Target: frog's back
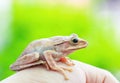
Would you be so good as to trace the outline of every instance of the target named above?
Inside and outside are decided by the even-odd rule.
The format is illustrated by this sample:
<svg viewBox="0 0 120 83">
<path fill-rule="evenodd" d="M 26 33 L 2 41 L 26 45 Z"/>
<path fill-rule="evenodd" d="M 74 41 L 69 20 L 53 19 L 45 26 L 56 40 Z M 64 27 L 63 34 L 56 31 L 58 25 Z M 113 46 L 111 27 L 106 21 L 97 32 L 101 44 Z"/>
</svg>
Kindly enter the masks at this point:
<svg viewBox="0 0 120 83">
<path fill-rule="evenodd" d="M 23 52 L 21 55 L 21 56 L 34 52 L 39 52 L 39 54 L 44 54 L 42 53 L 46 50 L 55 50 L 54 47 L 54 45 L 58 44 L 63 42 L 65 37 L 63 36 L 56 36 L 49 38 L 45 38 L 32 41 Z"/>
<path fill-rule="evenodd" d="M 46 38 L 47 39 L 41 39 L 32 41 L 25 49 L 22 53 L 21 56 L 35 52 L 40 52 L 38 53 L 42 54 L 44 50 L 51 49 L 52 49 L 54 48 L 50 46 L 53 46 L 51 45 L 51 41 L 50 40 Z"/>
<path fill-rule="evenodd" d="M 31 53 L 35 51 L 35 47 L 36 47 L 38 43 L 40 47 L 41 46 L 41 42 L 43 41 L 40 40 L 35 40 L 33 41 L 29 44 L 28 45 L 25 49 L 20 56 L 21 56 Z"/>
</svg>

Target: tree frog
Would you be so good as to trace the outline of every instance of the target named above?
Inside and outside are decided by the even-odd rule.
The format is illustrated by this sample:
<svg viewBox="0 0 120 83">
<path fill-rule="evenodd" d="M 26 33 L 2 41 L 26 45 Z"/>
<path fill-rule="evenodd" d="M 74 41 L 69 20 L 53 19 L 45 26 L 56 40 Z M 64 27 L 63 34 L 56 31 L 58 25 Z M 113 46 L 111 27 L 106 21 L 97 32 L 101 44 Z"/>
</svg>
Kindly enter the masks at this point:
<svg viewBox="0 0 120 83">
<path fill-rule="evenodd" d="M 60 62 L 69 66 L 75 65 L 74 64 L 69 58 L 65 57 L 68 56 L 68 55 L 76 50 L 83 48 L 85 48 L 87 45 L 88 44 L 87 41 L 83 40 L 84 39 L 79 38 L 77 34 L 72 34 L 69 36 L 56 36 L 48 38 L 39 39 L 34 41 L 30 43 L 20 56 L 14 63 L 10 66 L 11 70 L 17 71 L 38 65 L 45 65 L 46 68 L 50 70 L 54 70 L 59 72 L 63 75 L 66 80 L 68 80 L 69 79 L 65 72 L 65 70 L 72 71 L 72 69 L 65 66 L 66 67 L 58 65 L 57 66 L 57 62 Z"/>
</svg>

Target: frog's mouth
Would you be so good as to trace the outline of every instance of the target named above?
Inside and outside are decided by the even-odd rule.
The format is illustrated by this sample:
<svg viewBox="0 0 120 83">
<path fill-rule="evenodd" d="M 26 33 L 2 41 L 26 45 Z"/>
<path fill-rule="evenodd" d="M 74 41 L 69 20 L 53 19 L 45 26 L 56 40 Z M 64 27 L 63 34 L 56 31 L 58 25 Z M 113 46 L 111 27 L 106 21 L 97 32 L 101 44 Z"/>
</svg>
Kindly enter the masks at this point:
<svg viewBox="0 0 120 83">
<path fill-rule="evenodd" d="M 88 42 L 84 40 L 80 40 L 78 44 L 72 46 L 67 48 L 67 50 L 74 50 L 81 49 L 87 47 L 88 43 Z"/>
</svg>

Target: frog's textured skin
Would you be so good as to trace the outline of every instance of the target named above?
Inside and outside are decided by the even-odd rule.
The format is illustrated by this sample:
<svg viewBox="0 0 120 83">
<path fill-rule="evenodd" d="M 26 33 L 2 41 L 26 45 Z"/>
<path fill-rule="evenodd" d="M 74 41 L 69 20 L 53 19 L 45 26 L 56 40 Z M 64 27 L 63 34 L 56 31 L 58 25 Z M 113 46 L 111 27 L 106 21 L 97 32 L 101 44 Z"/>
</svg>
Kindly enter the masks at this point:
<svg viewBox="0 0 120 83">
<path fill-rule="evenodd" d="M 49 38 L 47 38 L 36 40 L 30 43 L 20 56 L 16 61 L 15 63 L 14 63 L 10 66 L 11 70 L 17 71 L 27 68 L 38 65 L 44 65 L 50 70 L 54 70 L 59 72 L 63 74 L 65 79 L 68 80 L 68 76 L 66 75 L 64 70 L 72 71 L 73 70 L 67 67 L 60 66 L 56 64 L 58 61 L 62 62 L 70 66 L 74 65 L 74 63 L 68 58 L 65 57 L 76 50 L 83 48 L 87 46 L 87 42 L 84 40 L 80 38 L 79 38 L 77 34 L 72 34 L 69 36 L 56 36 Z M 64 61 L 62 60 L 63 58 L 64 60 Z"/>
</svg>

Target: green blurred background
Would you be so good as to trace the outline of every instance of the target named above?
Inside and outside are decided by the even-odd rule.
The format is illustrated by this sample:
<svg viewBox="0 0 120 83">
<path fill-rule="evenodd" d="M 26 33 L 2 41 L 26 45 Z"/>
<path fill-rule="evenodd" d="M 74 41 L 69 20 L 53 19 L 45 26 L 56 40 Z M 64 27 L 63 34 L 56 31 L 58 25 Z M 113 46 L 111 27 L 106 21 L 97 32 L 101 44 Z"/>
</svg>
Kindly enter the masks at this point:
<svg viewBox="0 0 120 83">
<path fill-rule="evenodd" d="M 12 64 L 30 42 L 36 39 L 44 38 L 59 35 L 69 35 L 73 33 L 74 33 L 78 34 L 81 38 L 86 39 L 89 43 L 88 47 L 75 52 L 69 56 L 70 58 L 84 62 L 101 68 L 109 70 L 112 73 L 119 79 L 120 75 L 120 41 L 119 36 L 120 34 L 115 34 L 120 32 L 119 30 L 114 27 L 114 24 L 110 16 L 105 16 L 101 14 L 102 10 L 99 5 L 100 1 L 82 0 L 29 0 L 8 0 L 4 0 L 4 2 L 1 1 L 0 16 L 0 69 L 0 80 L 1 80 L 13 74 L 14 72 L 9 69 L 9 65 Z"/>
</svg>

